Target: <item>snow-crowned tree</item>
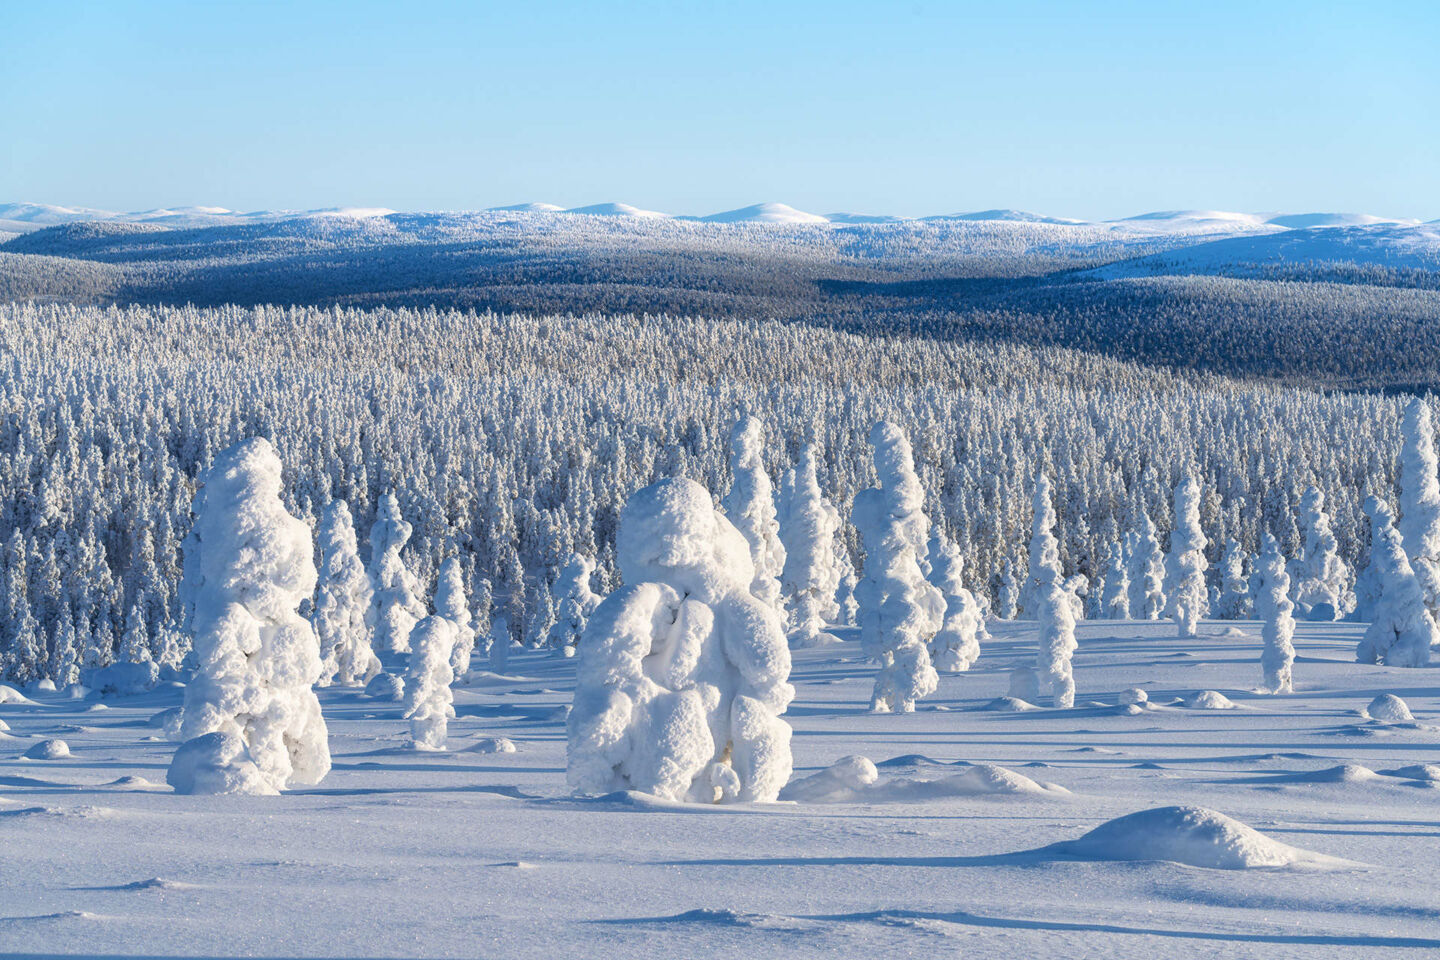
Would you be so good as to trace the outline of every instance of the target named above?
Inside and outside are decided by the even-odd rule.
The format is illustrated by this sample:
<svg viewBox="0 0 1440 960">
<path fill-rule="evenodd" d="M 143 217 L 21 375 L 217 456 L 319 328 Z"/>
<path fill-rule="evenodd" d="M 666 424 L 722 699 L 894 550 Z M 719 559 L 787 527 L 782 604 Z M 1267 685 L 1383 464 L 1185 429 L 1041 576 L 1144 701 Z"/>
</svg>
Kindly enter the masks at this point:
<svg viewBox="0 0 1440 960">
<path fill-rule="evenodd" d="M 1023 594 L 1022 604 L 1026 615 L 1038 619 L 1041 606 L 1045 601 L 1042 596 L 1052 579 L 1064 590 L 1064 581 L 1059 554 L 1059 545 L 1052 532 L 1056 522 L 1051 479 L 1041 472 L 1035 478 L 1032 519 L 1032 533 L 1029 549 L 1028 575 Z"/>
<path fill-rule="evenodd" d="M 836 599 L 839 621 L 842 625 L 852 627 L 858 625 L 858 615 L 859 609 L 855 594 L 858 583 L 858 579 L 852 567 L 848 567 L 842 575 L 836 592 Z"/>
<path fill-rule="evenodd" d="M 493 588 L 489 579 L 482 578 L 476 583 L 474 596 L 472 601 L 473 613 L 472 626 L 478 647 L 482 653 L 488 654 L 491 642 L 491 623 L 493 600 Z"/>
<path fill-rule="evenodd" d="M 1365 663 L 1407 667 L 1429 666 L 1431 647 L 1440 641 L 1440 630 L 1425 604 L 1423 588 L 1410 565 L 1400 535 L 1395 529 L 1393 514 L 1388 504 L 1371 495 L 1364 505 L 1372 525 L 1370 565 L 1376 572 L 1380 585 L 1380 596 L 1372 615 L 1372 621 L 1357 648 L 1357 661 Z"/>
<path fill-rule="evenodd" d="M 1245 570 L 1246 554 L 1239 542 L 1232 538 L 1227 543 L 1220 566 L 1222 583 L 1218 601 L 1217 615 L 1223 619 L 1246 619 L 1253 613 L 1253 605 L 1249 587 L 1249 580 Z"/>
<path fill-rule="evenodd" d="M 1077 573 L 1063 580 L 1062 588 L 1070 600 L 1072 609 L 1072 616 L 1076 621 L 1083 620 L 1086 602 L 1090 589 L 1089 579 L 1083 573 Z"/>
<path fill-rule="evenodd" d="M 1034 611 L 1039 627 L 1036 673 L 1040 685 L 1051 688 L 1054 707 L 1066 709 L 1074 705 L 1074 685 L 1071 660 L 1077 646 L 1074 634 L 1074 598 L 1065 588 L 1054 538 L 1051 532 L 1055 519 L 1050 482 L 1043 473 L 1036 478 L 1031 549 L 1031 562 L 1027 589 L 1035 605 Z"/>
<path fill-rule="evenodd" d="M 52 644 L 52 661 L 50 674 L 58 689 L 62 690 L 80 680 L 80 653 L 77 634 L 73 620 L 68 617 L 62 617 L 58 623 Z"/>
<path fill-rule="evenodd" d="M 334 500 L 326 507 L 317 530 L 317 539 L 322 557 L 312 619 L 321 646 L 324 668 L 321 683 L 337 682 L 343 685 L 363 685 L 380 672 L 381 666 L 372 649 L 366 619 L 372 598 L 371 583 L 358 554 L 357 538 L 348 504 L 342 500 Z"/>
<path fill-rule="evenodd" d="M 461 678 L 468 674 L 475 642 L 475 633 L 464 587 L 463 572 L 459 558 L 452 555 L 441 566 L 434 599 L 436 615 L 448 621 L 453 628 L 450 658 L 452 679 Z"/>
<path fill-rule="evenodd" d="M 1295 653 L 1292 643 L 1295 625 L 1292 613 L 1294 605 L 1290 599 L 1290 580 L 1285 559 L 1274 536 L 1266 533 L 1262 552 L 1257 562 L 1257 583 L 1259 588 L 1255 600 L 1256 614 L 1262 621 L 1262 653 L 1263 687 L 1270 693 L 1292 693 L 1292 669 Z"/>
<path fill-rule="evenodd" d="M 980 608 L 971 592 L 965 587 L 963 579 L 964 559 L 958 547 L 937 528 L 930 539 L 928 554 L 932 566 L 928 581 L 939 590 L 946 604 L 941 628 L 930 641 L 929 647 L 933 664 L 937 670 L 952 673 L 966 671 L 978 658 L 980 651 L 978 632 L 981 622 Z"/>
<path fill-rule="evenodd" d="M 617 553 L 624 584 L 596 608 L 580 646 L 574 704 L 568 719 L 567 781 L 576 792 L 599 794 L 626 788 L 690 801 L 774 800 L 791 774 L 790 729 L 780 718 L 795 693 L 788 681 L 791 659 L 777 611 L 750 592 L 755 572 L 746 538 L 715 508 L 708 492 L 693 480 L 668 479 L 636 492 L 625 505 L 619 523 Z"/>
<path fill-rule="evenodd" d="M 1304 540 L 1302 556 L 1291 563 L 1294 603 L 1307 618 L 1315 619 L 1315 608 L 1328 609 L 1329 620 L 1340 619 L 1353 611 L 1356 598 L 1351 588 L 1351 570 L 1338 553 L 1338 542 L 1333 532 L 1331 520 L 1324 508 L 1325 497 L 1318 487 L 1311 485 L 1305 490 L 1300 503 L 1302 529 Z"/>
<path fill-rule="evenodd" d="M 1001 620 L 1015 620 L 1018 614 L 1018 608 L 1020 588 L 1014 569 L 1014 562 L 1011 558 L 1007 557 L 1003 560 L 997 593 L 998 606 L 997 615 Z"/>
<path fill-rule="evenodd" d="M 748 543 L 755 574 L 752 590 L 756 597 L 779 610 L 782 602 L 780 576 L 786 562 L 785 547 L 781 544 L 773 486 L 763 462 L 763 426 L 757 418 L 749 415 L 736 423 L 731 434 L 730 443 L 733 484 L 722 504 L 730 521 L 742 534 Z"/>
<path fill-rule="evenodd" d="M 1160 547 L 1154 524 L 1147 513 L 1140 511 L 1139 516 L 1140 527 L 1135 536 L 1134 546 L 1130 560 L 1129 577 L 1131 590 L 1130 609 L 1132 618 L 1143 620 L 1159 620 L 1167 606 L 1164 589 L 1165 559 Z"/>
<path fill-rule="evenodd" d="M 150 642 L 144 612 L 143 594 L 132 606 L 126 618 L 126 628 L 120 642 L 119 659 L 122 663 L 138 664 L 147 664 L 152 662 L 152 655 L 149 646 Z"/>
<path fill-rule="evenodd" d="M 547 638 L 547 645 L 568 655 L 573 655 L 591 614 L 603 599 L 591 589 L 595 563 L 588 558 L 577 553 L 572 555 L 552 586 L 552 595 L 557 605 L 557 616 Z"/>
<path fill-rule="evenodd" d="M 508 668 L 508 661 L 511 648 L 514 642 L 506 613 L 497 613 L 492 617 L 487 665 L 490 672 L 503 675 Z"/>
<path fill-rule="evenodd" d="M 1176 486 L 1174 494 L 1174 509 L 1175 525 L 1171 532 L 1170 549 L 1165 559 L 1165 578 L 1166 614 L 1176 621 L 1180 637 L 1196 637 L 1198 620 L 1207 613 L 1208 599 L 1205 577 L 1207 565 L 1203 551 L 1208 543 L 1199 525 L 1200 487 L 1193 477 L 1186 474 Z"/>
<path fill-rule="evenodd" d="M 1437 458 L 1430 406 L 1423 398 L 1413 397 L 1405 409 L 1403 429 L 1404 437 L 1400 468 L 1400 516 L 1398 530 L 1413 573 L 1421 587 L 1427 608 L 1433 618 L 1440 618 L 1440 479 L 1437 475 Z"/>
<path fill-rule="evenodd" d="M 942 626 L 945 602 L 939 591 L 925 580 L 918 563 L 929 531 L 929 521 L 923 510 L 924 496 L 914 469 L 912 449 L 903 432 L 894 424 L 882 421 L 872 429 L 870 438 L 879 486 L 856 493 L 851 519 L 860 534 L 865 553 L 863 576 L 856 589 L 863 651 L 881 664 L 872 695 L 871 709 L 878 712 L 913 712 L 915 701 L 935 692 L 939 679 L 931 662 L 927 644 Z"/>
<path fill-rule="evenodd" d="M 405 718 L 410 720 L 410 735 L 414 749 L 439 751 L 445 748 L 449 718 L 453 711 L 451 654 L 456 638 L 456 627 L 450 618 L 437 614 L 423 619 L 416 624 L 410 635 L 411 649 L 405 681 L 404 696 Z"/>
<path fill-rule="evenodd" d="M 392 491 L 380 498 L 376 520 L 370 532 L 371 562 L 368 570 L 373 593 L 366 620 L 372 634 L 374 647 L 380 654 L 409 652 L 409 635 L 415 624 L 428 615 L 422 598 L 423 592 L 417 579 L 407 566 L 400 553 L 411 537 L 413 527 L 401 515 L 397 499 Z"/>
<path fill-rule="evenodd" d="M 216 458 L 194 500 L 195 521 L 184 545 L 184 589 L 193 641 L 195 672 L 186 686 L 180 733 L 187 742 L 215 732 L 240 740 L 268 789 L 319 782 L 330 769 L 328 734 L 313 687 L 322 672 L 318 641 L 310 624 L 297 612 L 301 602 L 313 593 L 317 580 L 310 527 L 287 513 L 281 501 L 282 466 L 269 440 L 253 437 L 224 450 Z"/>
<path fill-rule="evenodd" d="M 1105 563 L 1105 572 L 1100 601 L 1101 616 L 1106 619 L 1119 620 L 1129 619 L 1130 615 L 1129 597 L 1130 593 L 1130 585 L 1121 545 L 1113 542 L 1109 547 Z"/>
<path fill-rule="evenodd" d="M 790 617 L 791 628 L 790 643 L 795 648 L 838 642 L 837 638 L 824 631 L 825 624 L 836 620 L 840 612 L 835 599 L 842 573 L 835 552 L 835 535 L 840 523 L 840 513 L 821 492 L 817 472 L 817 454 L 813 445 L 807 445 L 802 451 L 799 462 L 786 478 L 781 512 L 780 535 L 785 557 L 781 578 L 782 592 Z"/>
</svg>

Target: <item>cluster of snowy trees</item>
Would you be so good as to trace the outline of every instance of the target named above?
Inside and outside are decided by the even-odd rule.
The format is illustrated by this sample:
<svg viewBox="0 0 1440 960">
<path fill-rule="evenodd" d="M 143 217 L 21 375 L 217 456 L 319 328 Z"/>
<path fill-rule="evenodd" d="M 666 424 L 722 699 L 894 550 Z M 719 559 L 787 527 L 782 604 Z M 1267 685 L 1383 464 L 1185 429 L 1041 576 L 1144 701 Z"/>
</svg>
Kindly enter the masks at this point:
<svg viewBox="0 0 1440 960">
<path fill-rule="evenodd" d="M 192 647 L 178 586 L 197 482 L 221 450 L 247 437 L 267 437 L 283 463 L 283 507 L 318 531 L 319 588 L 300 608 L 319 634 L 325 675 L 356 682 L 375 670 L 356 637 L 371 636 L 375 653 L 400 652 L 416 623 L 466 595 L 515 641 L 573 650 L 587 617 L 620 580 L 616 530 L 626 494 L 666 477 L 686 477 L 725 497 L 726 514 L 749 534 L 756 598 L 781 602 L 799 643 L 825 643 L 824 624 L 853 621 L 867 594 L 916 594 L 925 637 L 891 649 L 895 683 L 882 701 L 902 710 L 932 671 L 968 664 L 985 615 L 1036 615 L 1033 561 L 1023 549 L 1039 473 L 1051 484 L 1053 550 L 1041 560 L 1076 615 L 1160 617 L 1179 609 L 1240 617 L 1255 610 L 1250 581 L 1264 534 L 1273 533 L 1290 567 L 1298 616 L 1324 606 L 1368 616 L 1380 593 L 1366 574 L 1350 600 L 1353 571 L 1368 567 L 1372 532 L 1359 507 L 1368 495 L 1390 498 L 1400 482 L 1401 401 L 1377 395 L 1335 395 L 1153 370 L 1062 350 L 841 334 L 808 326 L 667 318 L 529 317 L 419 310 L 118 308 L 0 305 L 0 674 L 19 683 L 47 676 L 61 684 L 120 660 L 159 675 L 178 669 Z M 1399 504 L 1406 558 L 1428 597 L 1437 594 L 1440 542 L 1421 495 Z M 886 540 L 895 569 L 867 572 L 867 511 L 908 515 L 907 549 Z M 1403 462 L 1433 473 L 1433 441 L 1412 438 Z M 871 427 L 884 419 L 904 429 L 900 440 L 870 449 Z M 492 621 L 476 613 L 462 627 L 487 642 Z M 1173 498 L 1183 472 L 1196 482 L 1181 504 Z M 1183 567 L 1172 583 L 1164 543 Z"/>
</svg>

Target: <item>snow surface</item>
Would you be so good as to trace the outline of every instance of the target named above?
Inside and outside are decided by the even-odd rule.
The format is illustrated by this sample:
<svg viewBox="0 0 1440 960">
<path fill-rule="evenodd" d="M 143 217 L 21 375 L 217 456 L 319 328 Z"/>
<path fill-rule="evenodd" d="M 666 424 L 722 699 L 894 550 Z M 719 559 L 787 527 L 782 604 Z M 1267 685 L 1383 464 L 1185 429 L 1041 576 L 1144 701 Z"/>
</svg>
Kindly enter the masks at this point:
<svg viewBox="0 0 1440 960">
<path fill-rule="evenodd" d="M 1434 869 L 1436 789 L 1440 787 L 1440 698 L 1433 671 L 1354 664 L 1361 624 L 1298 623 L 1296 694 L 1258 695 L 1259 623 L 1242 621 L 1244 636 L 1221 635 L 1228 624 L 1202 622 L 1198 639 L 1178 640 L 1172 623 L 1081 621 L 1075 662 L 1079 707 L 996 713 L 980 709 L 1006 692 L 1010 666 L 1034 658 L 1034 622 L 991 623 L 993 638 L 969 673 L 940 676 L 940 690 L 910 714 L 867 712 L 875 667 L 861 660 L 855 630 L 833 627 L 843 644 L 794 652 L 797 698 L 788 711 L 798 782 L 854 754 L 874 758 L 877 782 L 940 782 L 987 764 L 1071 791 L 712 806 L 664 802 L 631 793 L 576 799 L 564 788 L 564 709 L 572 700 L 575 660 L 515 650 L 509 675 L 456 688 L 449 753 L 409 752 L 401 708 L 338 686 L 319 690 L 335 764 L 325 782 L 274 797 L 178 796 L 162 783 L 174 747 L 146 725 L 153 714 L 181 702 L 174 687 L 110 701 L 110 711 L 48 692 L 0 706 L 16 740 L 0 740 L 0 848 L 18 869 L 0 870 L 0 955 L 194 956 L 735 957 L 1420 957 L 1440 951 L 1440 881 Z M 1210 688 L 1248 709 L 1204 712 L 1161 707 L 1128 717 L 1113 712 L 1122 692 L 1137 685 L 1158 705 Z M 1421 725 L 1356 724 L 1357 714 L 1381 692 L 1404 697 Z M 1205 836 L 1241 850 L 1249 870 L 1186 865 Z M 1261 864 L 1269 847 L 1230 820 L 1275 843 L 1347 862 Z M 20 754 L 63 730 L 73 756 L 53 763 L 22 760 Z M 1156 811 L 1169 807 L 1204 808 L 1232 820 Z M 517 752 L 470 750 L 504 736 Z M 1371 777 L 1331 775 L 1344 767 L 1369 769 Z"/>
</svg>

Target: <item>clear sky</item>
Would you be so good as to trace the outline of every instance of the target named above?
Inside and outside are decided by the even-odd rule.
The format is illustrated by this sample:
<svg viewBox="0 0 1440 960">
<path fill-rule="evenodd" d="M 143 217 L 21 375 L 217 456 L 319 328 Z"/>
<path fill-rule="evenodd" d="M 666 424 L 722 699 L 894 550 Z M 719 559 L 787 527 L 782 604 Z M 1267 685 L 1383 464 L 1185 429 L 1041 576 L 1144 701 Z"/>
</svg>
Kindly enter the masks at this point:
<svg viewBox="0 0 1440 960">
<path fill-rule="evenodd" d="M 921 215 L 1005 206 L 1086 219 L 1176 208 L 1361 212 L 1440 218 L 1440 2 L 1286 2 L 1211 0 L 1128 2 L 661 2 L 219 2 L 0 0 L 0 198 L 128 210 L 203 203 L 243 209 L 370 205 L 407 209 L 467 209 L 534 199 L 572 206 L 615 199 L 673 213 L 706 213 L 768 199 L 811 210 Z"/>
</svg>

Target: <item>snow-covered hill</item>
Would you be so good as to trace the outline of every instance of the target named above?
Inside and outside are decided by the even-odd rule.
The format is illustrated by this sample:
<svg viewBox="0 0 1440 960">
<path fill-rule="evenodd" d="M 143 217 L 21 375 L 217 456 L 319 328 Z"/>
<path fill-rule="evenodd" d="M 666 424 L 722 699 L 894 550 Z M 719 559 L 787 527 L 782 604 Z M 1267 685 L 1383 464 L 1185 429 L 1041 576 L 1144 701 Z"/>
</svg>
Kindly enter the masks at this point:
<svg viewBox="0 0 1440 960">
<path fill-rule="evenodd" d="M 717 223 L 775 223 L 792 224 L 796 223 L 817 224 L 830 222 L 826 217 L 798 210 L 785 204 L 776 202 L 766 202 L 697 218 L 704 222 Z"/>
<path fill-rule="evenodd" d="M 1218 239 L 1106 266 L 1094 272 L 1106 278 L 1179 274 L 1220 274 L 1250 276 L 1289 266 L 1356 264 L 1395 269 L 1440 270 L 1440 224 L 1405 225 L 1380 224 L 1369 226 L 1318 226 L 1305 229 L 1287 229 L 1266 234 Z"/>
</svg>

